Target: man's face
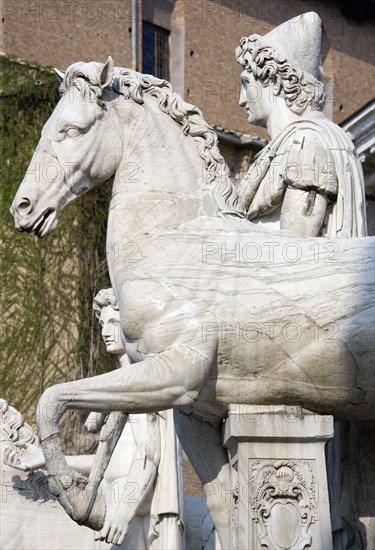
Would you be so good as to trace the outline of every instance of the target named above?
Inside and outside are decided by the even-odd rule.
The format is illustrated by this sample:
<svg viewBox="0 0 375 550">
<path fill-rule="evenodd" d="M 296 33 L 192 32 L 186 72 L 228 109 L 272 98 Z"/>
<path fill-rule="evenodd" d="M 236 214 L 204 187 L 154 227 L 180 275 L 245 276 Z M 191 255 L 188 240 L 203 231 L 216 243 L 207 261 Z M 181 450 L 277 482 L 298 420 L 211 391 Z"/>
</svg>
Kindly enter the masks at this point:
<svg viewBox="0 0 375 550">
<path fill-rule="evenodd" d="M 99 321 L 101 328 L 102 336 L 108 352 L 114 354 L 118 354 L 125 353 L 125 349 L 121 341 L 120 332 L 120 316 L 119 311 L 115 310 L 110 306 L 104 306 L 101 311 Z"/>
<path fill-rule="evenodd" d="M 271 104 L 269 95 L 271 91 L 269 86 L 264 87 L 259 80 L 256 80 L 251 72 L 244 70 L 241 74 L 241 93 L 239 102 L 240 106 L 246 107 L 249 123 L 265 127 L 270 114 L 270 110 Z"/>
</svg>

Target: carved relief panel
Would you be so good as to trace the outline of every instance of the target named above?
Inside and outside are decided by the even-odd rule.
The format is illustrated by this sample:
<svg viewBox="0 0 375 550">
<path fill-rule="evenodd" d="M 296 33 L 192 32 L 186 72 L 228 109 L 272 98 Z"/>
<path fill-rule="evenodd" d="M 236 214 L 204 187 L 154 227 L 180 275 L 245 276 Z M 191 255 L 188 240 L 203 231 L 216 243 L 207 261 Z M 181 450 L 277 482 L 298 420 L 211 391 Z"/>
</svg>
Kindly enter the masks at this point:
<svg viewBox="0 0 375 550">
<path fill-rule="evenodd" d="M 312 545 L 311 525 L 318 520 L 318 503 L 316 468 L 315 459 L 249 459 L 249 521 L 250 535 L 253 547 L 271 550 L 304 550 Z"/>
</svg>

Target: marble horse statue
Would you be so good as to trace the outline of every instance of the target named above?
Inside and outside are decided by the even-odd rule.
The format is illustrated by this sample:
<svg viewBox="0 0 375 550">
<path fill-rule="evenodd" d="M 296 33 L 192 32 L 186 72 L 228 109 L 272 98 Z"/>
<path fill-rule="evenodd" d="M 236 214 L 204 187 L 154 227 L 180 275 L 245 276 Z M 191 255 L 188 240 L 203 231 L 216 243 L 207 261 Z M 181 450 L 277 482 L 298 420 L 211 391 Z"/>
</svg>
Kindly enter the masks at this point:
<svg viewBox="0 0 375 550">
<path fill-rule="evenodd" d="M 59 441 L 59 420 L 68 408 L 100 412 L 150 413 L 174 407 L 176 428 L 181 442 L 205 488 L 214 482 L 226 491 L 207 491 L 207 505 L 223 548 L 231 548 L 230 497 L 231 479 L 228 455 L 221 443 L 221 429 L 229 404 L 300 405 L 320 414 L 334 414 L 336 418 L 375 418 L 375 392 L 372 341 L 372 270 L 373 240 L 366 238 L 338 239 L 300 238 L 290 229 L 272 232 L 249 221 L 244 203 L 231 182 L 214 133 L 197 108 L 183 101 L 166 81 L 114 66 L 111 57 L 104 63 L 76 63 L 58 76 L 61 81 L 61 99 L 44 128 L 29 168 L 11 206 L 16 228 L 44 238 L 56 228 L 61 211 L 81 194 L 111 179 L 112 193 L 108 219 L 107 254 L 111 281 L 119 306 L 122 335 L 131 362 L 123 368 L 84 380 L 59 384 L 46 390 L 39 401 L 37 419 L 51 487 L 66 510 L 78 522 L 86 515 L 88 482 L 66 465 Z M 95 503 L 86 524 L 100 530 L 104 522 L 103 510 Z M 313 118 L 315 105 L 306 102 L 307 110 Z"/>
</svg>

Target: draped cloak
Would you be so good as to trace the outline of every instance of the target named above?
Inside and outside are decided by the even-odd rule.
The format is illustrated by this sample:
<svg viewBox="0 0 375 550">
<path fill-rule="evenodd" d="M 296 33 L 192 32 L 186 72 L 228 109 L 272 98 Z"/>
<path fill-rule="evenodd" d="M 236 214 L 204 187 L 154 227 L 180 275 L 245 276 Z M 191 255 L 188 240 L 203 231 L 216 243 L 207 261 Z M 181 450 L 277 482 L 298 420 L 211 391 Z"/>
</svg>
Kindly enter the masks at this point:
<svg viewBox="0 0 375 550">
<path fill-rule="evenodd" d="M 178 550 L 182 547 L 183 519 L 183 474 L 182 451 L 174 427 L 173 410 L 158 412 L 160 430 L 161 456 L 156 479 L 156 484 L 151 506 L 150 517 L 149 544 L 151 550 Z"/>
<path fill-rule="evenodd" d="M 286 188 L 290 187 L 310 191 L 315 191 L 326 196 L 329 203 L 322 236 L 334 238 L 366 237 L 366 226 L 364 180 L 360 161 L 350 138 L 342 129 L 322 115 L 312 120 L 299 120 L 289 125 L 259 153 L 240 185 L 239 192 L 248 210 L 248 217 L 253 220 L 272 212 L 281 205 Z M 305 136 L 307 140 L 304 148 Z M 268 177 L 272 171 L 272 178 Z"/>
</svg>

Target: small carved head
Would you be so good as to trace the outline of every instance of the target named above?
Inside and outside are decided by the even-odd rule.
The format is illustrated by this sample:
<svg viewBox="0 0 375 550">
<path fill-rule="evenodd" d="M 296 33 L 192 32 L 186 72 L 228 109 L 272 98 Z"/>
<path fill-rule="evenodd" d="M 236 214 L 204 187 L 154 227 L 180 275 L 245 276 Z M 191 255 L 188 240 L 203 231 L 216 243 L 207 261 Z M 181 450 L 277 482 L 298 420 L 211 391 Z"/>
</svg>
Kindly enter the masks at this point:
<svg viewBox="0 0 375 550">
<path fill-rule="evenodd" d="M 36 442 L 37 440 L 29 424 L 25 422 L 23 415 L 15 408 L 7 403 L 4 399 L 0 399 L 0 425 L 3 435 L 11 441 L 17 446 L 22 447 L 25 443 L 30 444 Z"/>
<path fill-rule="evenodd" d="M 100 290 L 98 294 L 95 297 L 93 303 L 93 308 L 101 326 L 102 336 L 108 352 L 114 354 L 125 354 L 125 349 L 121 339 L 120 314 L 118 304 L 112 288 Z"/>
</svg>

